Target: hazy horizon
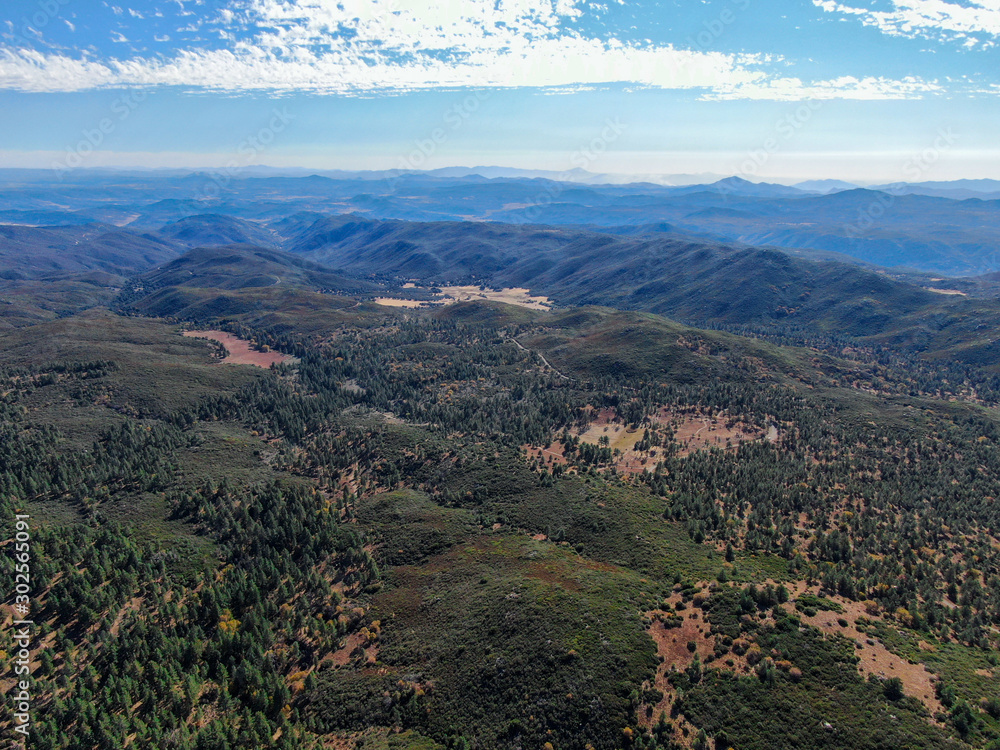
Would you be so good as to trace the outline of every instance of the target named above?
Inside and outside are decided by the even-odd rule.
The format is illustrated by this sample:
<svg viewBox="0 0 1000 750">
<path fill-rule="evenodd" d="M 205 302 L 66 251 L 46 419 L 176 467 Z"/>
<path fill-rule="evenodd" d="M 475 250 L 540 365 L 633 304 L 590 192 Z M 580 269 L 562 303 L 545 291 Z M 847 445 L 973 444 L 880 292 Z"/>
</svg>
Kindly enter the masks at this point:
<svg viewBox="0 0 1000 750">
<path fill-rule="evenodd" d="M 986 176 L 954 176 L 913 180 L 902 179 L 887 181 L 869 178 L 832 177 L 825 173 L 810 175 L 778 176 L 772 177 L 735 172 L 601 172 L 577 169 L 563 170 L 494 164 L 450 164 L 426 169 L 376 168 L 350 168 L 334 166 L 305 166 L 300 164 L 280 165 L 263 163 L 243 166 L 207 161 L 203 164 L 151 165 L 132 163 L 74 168 L 56 167 L 45 165 L 20 165 L 0 164 L 0 172 L 39 172 L 59 181 L 70 180 L 72 175 L 147 173 L 199 173 L 226 174 L 232 179 L 272 176 L 306 177 L 314 174 L 324 176 L 337 174 L 362 176 L 377 182 L 385 174 L 435 174 L 467 171 L 471 175 L 478 175 L 486 179 L 537 177 L 557 181 L 615 185 L 638 183 L 651 183 L 666 187 L 708 184 L 735 178 L 756 184 L 771 184 L 794 186 L 812 183 L 842 183 L 864 188 L 904 184 L 982 182 L 1000 181 L 1000 177 Z M 482 174 L 500 171 L 513 174 Z"/>
</svg>

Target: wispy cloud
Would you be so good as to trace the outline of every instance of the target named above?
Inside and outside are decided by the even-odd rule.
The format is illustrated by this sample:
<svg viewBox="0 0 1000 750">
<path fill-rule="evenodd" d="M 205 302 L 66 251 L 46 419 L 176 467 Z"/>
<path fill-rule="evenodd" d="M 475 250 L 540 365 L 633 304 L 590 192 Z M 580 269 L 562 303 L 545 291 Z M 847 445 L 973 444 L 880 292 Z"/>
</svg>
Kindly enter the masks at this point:
<svg viewBox="0 0 1000 750">
<path fill-rule="evenodd" d="M 913 97 L 938 90 L 936 84 L 915 79 L 840 78 L 808 83 L 776 73 L 780 59 L 761 54 L 732 54 L 587 35 L 578 31 L 576 22 L 589 10 L 583 0 L 442 0 L 243 0 L 222 10 L 206 24 L 225 32 L 226 49 L 177 49 L 170 57 L 96 58 L 9 48 L 0 53 L 0 87 L 24 91 L 69 91 L 108 86 L 175 86 L 232 92 L 260 91 L 356 94 L 456 88 L 534 88 L 560 90 L 626 83 L 650 88 L 703 90 L 705 98 L 793 99 L 806 98 L 887 99 Z"/>
<path fill-rule="evenodd" d="M 1000 37 L 1000 0 L 964 0 L 960 3 L 947 0 L 890 0 L 891 10 L 877 10 L 873 7 L 860 7 L 847 5 L 831 0 L 813 0 L 814 5 L 828 12 L 857 17 L 864 25 L 872 26 L 889 35 L 896 36 L 960 40 L 968 46 L 993 46 L 995 38 Z"/>
<path fill-rule="evenodd" d="M 806 83 L 796 78 L 777 78 L 734 87 L 729 90 L 721 87 L 705 98 L 720 99 L 749 99 L 786 101 L 842 99 L 869 100 L 914 99 L 927 94 L 942 93 L 945 89 L 937 83 L 910 77 L 899 80 L 876 77 L 855 78 L 851 75 L 828 80 Z"/>
</svg>

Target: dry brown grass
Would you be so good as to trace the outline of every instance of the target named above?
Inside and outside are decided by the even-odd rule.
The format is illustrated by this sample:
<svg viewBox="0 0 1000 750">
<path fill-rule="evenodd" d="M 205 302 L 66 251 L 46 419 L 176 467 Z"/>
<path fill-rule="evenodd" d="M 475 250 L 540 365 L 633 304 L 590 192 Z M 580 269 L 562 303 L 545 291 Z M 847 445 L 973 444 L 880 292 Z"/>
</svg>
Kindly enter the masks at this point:
<svg viewBox="0 0 1000 750">
<path fill-rule="evenodd" d="M 452 304 L 469 301 L 493 301 L 538 310 L 547 310 L 551 308 L 551 301 L 545 296 L 532 296 L 528 288 L 506 288 L 499 290 L 483 289 L 471 285 L 469 286 L 453 286 L 439 287 L 442 293 L 436 294 L 432 300 L 379 297 L 374 300 L 377 304 L 397 308 L 418 308 Z M 418 288 L 413 284 L 409 283 L 403 287 L 410 289 Z"/>
<path fill-rule="evenodd" d="M 743 442 L 765 439 L 774 442 L 778 437 L 777 431 L 773 429 L 766 432 L 747 424 L 742 419 L 701 413 L 679 413 L 665 406 L 652 419 L 655 424 L 672 428 L 674 432 L 674 438 L 682 447 L 680 454 L 687 455 L 698 450 L 713 448 L 734 450 Z"/>
<path fill-rule="evenodd" d="M 523 288 L 507 288 L 496 291 L 488 289 L 482 290 L 476 286 L 449 286 L 441 287 L 446 303 L 450 301 L 455 302 L 479 300 L 495 301 L 537 310 L 548 310 L 551 306 L 551 301 L 545 296 L 532 296 L 529 289 Z"/>
<path fill-rule="evenodd" d="M 766 439 L 773 443 L 780 437 L 778 430 L 772 426 L 767 430 L 753 427 L 741 420 L 698 413 L 677 413 L 664 406 L 650 420 L 649 428 L 654 434 L 668 428 L 673 431 L 675 441 L 680 444 L 679 455 L 686 456 L 694 451 L 715 448 L 734 452 L 742 442 Z M 602 438 L 607 438 L 607 446 L 615 452 L 613 463 L 619 474 L 635 474 L 653 470 L 666 454 L 662 447 L 653 446 L 641 451 L 636 448 L 642 440 L 646 427 L 633 428 L 620 421 L 613 409 L 592 410 L 593 419 L 586 429 L 577 430 L 575 434 L 581 441 L 595 446 L 600 445 Z M 561 441 L 554 441 L 547 447 L 527 445 L 521 446 L 529 459 L 537 459 L 548 465 L 567 463 Z"/>
<path fill-rule="evenodd" d="M 374 303 L 384 306 L 399 308 L 406 308 L 415 309 L 426 305 L 427 303 L 422 301 L 406 299 L 380 297 L 374 299 Z"/>
</svg>

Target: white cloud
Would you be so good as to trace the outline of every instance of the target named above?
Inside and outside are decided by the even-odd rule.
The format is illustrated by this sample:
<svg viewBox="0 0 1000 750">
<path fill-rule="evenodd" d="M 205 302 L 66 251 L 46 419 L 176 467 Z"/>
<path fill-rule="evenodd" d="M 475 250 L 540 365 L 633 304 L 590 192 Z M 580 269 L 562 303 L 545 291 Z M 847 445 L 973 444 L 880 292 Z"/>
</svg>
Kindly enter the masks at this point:
<svg viewBox="0 0 1000 750">
<path fill-rule="evenodd" d="M 876 27 L 886 35 L 935 39 L 948 38 L 960 40 L 967 46 L 993 46 L 992 42 L 983 40 L 981 36 L 1000 37 L 1000 0 L 964 0 L 960 3 L 947 0 L 890 0 L 891 10 L 875 10 L 871 8 L 851 6 L 831 0 L 813 0 L 813 4 L 827 12 L 857 17 L 864 25 Z"/>
<path fill-rule="evenodd" d="M 84 60 L 72 59 L 62 55 L 48 55 L 32 50 L 22 50 L 18 51 L 2 50 L 0 54 L 0 88 L 27 91 L 49 92 L 62 91 L 75 91 L 115 85 L 115 74 L 104 65 Z"/>
<path fill-rule="evenodd" d="M 0 87 L 25 91 L 67 91 L 110 86 L 177 86 L 225 91 L 263 91 L 355 94 L 469 87 L 527 87 L 562 90 L 620 83 L 656 88 L 704 90 L 707 98 L 793 99 L 798 98 L 904 98 L 936 90 L 936 86 L 913 79 L 899 80 L 845 78 L 811 83 L 775 76 L 767 71 L 778 60 L 762 55 L 694 51 L 646 42 L 641 44 L 586 36 L 567 26 L 588 9 L 580 0 L 306 0 L 244 0 L 219 12 L 213 24 L 232 40 L 226 49 L 182 48 L 169 57 L 94 60 L 22 50 L 6 50 L 0 57 Z"/>
<path fill-rule="evenodd" d="M 871 77 L 859 79 L 852 75 L 829 80 L 805 83 L 796 78 L 776 78 L 728 89 L 721 87 L 708 98 L 717 99 L 757 99 L 787 101 L 845 99 L 865 100 L 913 99 L 929 93 L 941 93 L 945 90 L 939 84 L 910 77 L 899 80 Z"/>
</svg>

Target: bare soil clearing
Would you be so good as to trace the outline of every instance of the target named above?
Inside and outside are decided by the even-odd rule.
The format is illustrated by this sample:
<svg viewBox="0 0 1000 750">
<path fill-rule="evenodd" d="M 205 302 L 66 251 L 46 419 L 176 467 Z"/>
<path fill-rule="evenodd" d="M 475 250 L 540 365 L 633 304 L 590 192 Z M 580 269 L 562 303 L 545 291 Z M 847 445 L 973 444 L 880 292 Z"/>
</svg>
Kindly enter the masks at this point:
<svg viewBox="0 0 1000 750">
<path fill-rule="evenodd" d="M 478 300 L 485 300 L 501 302 L 537 310 L 545 310 L 551 308 L 551 303 L 547 297 L 541 296 L 532 296 L 529 289 L 523 288 L 506 288 L 498 291 L 489 289 L 483 290 L 476 286 L 450 286 L 441 288 L 447 303 L 449 298 L 455 302 Z"/>
<path fill-rule="evenodd" d="M 932 680 L 934 676 L 922 663 L 913 664 L 890 651 L 878 639 L 855 628 L 856 619 L 863 617 L 874 619 L 866 610 L 863 602 L 852 601 L 836 597 L 828 597 L 844 608 L 844 612 L 820 611 L 813 616 L 806 616 L 795 609 L 792 603 L 782 605 L 790 612 L 794 612 L 805 622 L 818 628 L 825 633 L 838 633 L 852 640 L 857 644 L 856 653 L 859 658 L 858 668 L 865 675 L 875 675 L 883 679 L 898 677 L 902 682 L 906 694 L 919 700 L 927 707 L 932 716 L 945 709 L 937 698 Z M 839 619 L 849 623 L 846 627 L 840 624 Z"/>
<path fill-rule="evenodd" d="M 701 414 L 679 414 L 665 406 L 653 417 L 653 421 L 659 425 L 671 427 L 674 431 L 674 439 L 683 446 L 681 456 L 698 450 L 714 448 L 735 449 L 740 443 L 764 439 L 774 442 L 778 439 L 778 430 L 772 426 L 766 433 L 737 419 L 721 416 L 712 416 Z"/>
<path fill-rule="evenodd" d="M 290 356 L 274 351 L 258 351 L 251 348 L 250 343 L 227 332 L 214 330 L 202 330 L 200 331 L 184 331 L 183 336 L 191 338 L 201 338 L 213 340 L 223 344 L 228 352 L 227 356 L 220 361 L 221 364 L 245 364 L 267 369 L 273 364 L 280 364 L 294 360 Z"/>
<path fill-rule="evenodd" d="M 377 660 L 377 645 L 370 645 L 365 647 L 367 640 L 361 633 L 352 633 L 346 637 L 344 646 L 332 654 L 328 659 L 332 664 L 338 667 L 343 667 L 349 664 L 354 653 L 359 647 L 363 648 L 366 664 L 374 664 Z"/>
<path fill-rule="evenodd" d="M 673 430 L 674 440 L 682 446 L 678 455 L 685 456 L 697 450 L 716 448 L 734 451 L 742 442 L 766 439 L 773 442 L 778 438 L 777 431 L 773 427 L 766 433 L 737 420 L 693 414 L 677 414 L 665 407 L 652 417 L 653 427 L 668 427 Z M 602 437 L 607 437 L 607 447 L 619 451 L 615 458 L 614 463 L 619 473 L 634 474 L 653 469 L 665 454 L 664 448 L 654 446 L 640 452 L 636 447 L 643 437 L 644 428 L 633 429 L 617 419 L 614 410 L 602 409 L 587 430 L 578 433 L 580 441 L 599 446 Z"/>
<path fill-rule="evenodd" d="M 565 465 L 567 461 L 564 454 L 564 448 L 561 442 L 553 441 L 548 448 L 528 445 L 521 446 L 529 459 L 539 459 L 548 464 L 561 464 Z"/>
<path fill-rule="evenodd" d="M 469 286 L 453 286 L 437 287 L 441 293 L 435 293 L 433 300 L 380 297 L 373 300 L 380 305 L 399 308 L 423 308 L 469 301 L 494 301 L 537 310 L 547 310 L 551 308 L 551 301 L 545 296 L 532 296 L 528 288 L 506 288 L 499 290 L 484 289 L 471 285 Z M 415 289 L 415 285 L 408 283 L 403 288 Z"/>
<path fill-rule="evenodd" d="M 865 676 L 874 675 L 882 679 L 897 677 L 901 680 L 906 694 L 922 702 L 932 716 L 945 710 L 935 694 L 934 683 L 935 675 L 920 663 L 912 663 L 891 652 L 880 640 L 856 628 L 858 618 L 881 619 L 866 610 L 864 602 L 851 601 L 835 596 L 827 597 L 843 608 L 842 612 L 822 611 L 808 617 L 795 607 L 794 599 L 806 593 L 818 594 L 818 587 L 810 588 L 803 581 L 789 585 L 793 599 L 781 606 L 825 634 L 840 634 L 855 643 L 859 671 Z M 707 667 L 725 669 L 740 674 L 749 674 L 752 669 L 745 656 L 731 651 L 722 660 L 712 660 L 714 640 L 702 609 L 695 604 L 673 614 L 684 617 L 680 627 L 667 628 L 662 621 L 669 611 L 657 610 L 645 613 L 653 621 L 647 630 L 656 644 L 658 654 L 662 659 L 652 686 L 663 692 L 664 698 L 648 712 L 640 711 L 640 725 L 653 726 L 661 714 L 669 712 L 676 695 L 667 677 L 672 670 L 683 670 L 690 667 L 696 653 Z M 676 593 L 667 600 L 672 608 L 680 599 L 680 595 Z"/>
<path fill-rule="evenodd" d="M 684 616 L 680 627 L 666 628 L 661 618 L 667 613 L 662 610 L 647 611 L 646 616 L 653 619 L 648 631 L 656 644 L 658 656 L 662 659 L 652 686 L 663 693 L 663 698 L 649 711 L 639 710 L 639 725 L 650 728 L 658 722 L 661 715 L 670 718 L 672 705 L 678 696 L 668 678 L 671 671 L 683 671 L 693 664 L 696 653 L 704 664 L 714 651 L 714 637 L 710 633 L 710 627 L 701 608 L 690 607 L 675 614 Z M 675 723 L 674 741 L 686 747 L 690 747 L 697 730 L 681 718 L 676 718 Z M 672 606 L 681 600 L 681 595 L 676 593 L 667 600 Z M 689 642 L 695 645 L 694 651 L 689 649 Z M 689 730 L 686 736 L 682 730 L 684 726 Z"/>
<path fill-rule="evenodd" d="M 424 306 L 429 303 L 416 300 L 379 297 L 374 299 L 374 303 L 384 306 L 400 308 L 410 308 L 415 309 Z"/>
<path fill-rule="evenodd" d="M 664 439 L 664 428 L 672 432 L 674 441 L 680 445 L 676 455 L 685 456 L 699 450 L 716 449 L 735 451 L 742 442 L 765 440 L 774 443 L 781 437 L 777 427 L 770 425 L 766 431 L 737 419 L 693 413 L 679 414 L 664 406 L 652 416 L 648 428 L 651 434 L 651 442 L 657 442 L 656 437 Z M 644 450 L 637 449 L 648 427 L 633 428 L 618 419 L 615 410 L 607 408 L 594 412 L 592 421 L 586 429 L 575 430 L 575 435 L 581 442 L 596 446 L 605 445 L 613 451 L 613 465 L 620 474 L 636 474 L 653 470 L 668 453 L 663 447 L 651 445 Z M 529 459 L 539 460 L 548 465 L 567 463 L 562 443 L 554 439 L 547 448 L 536 445 L 521 446 Z"/>
</svg>

